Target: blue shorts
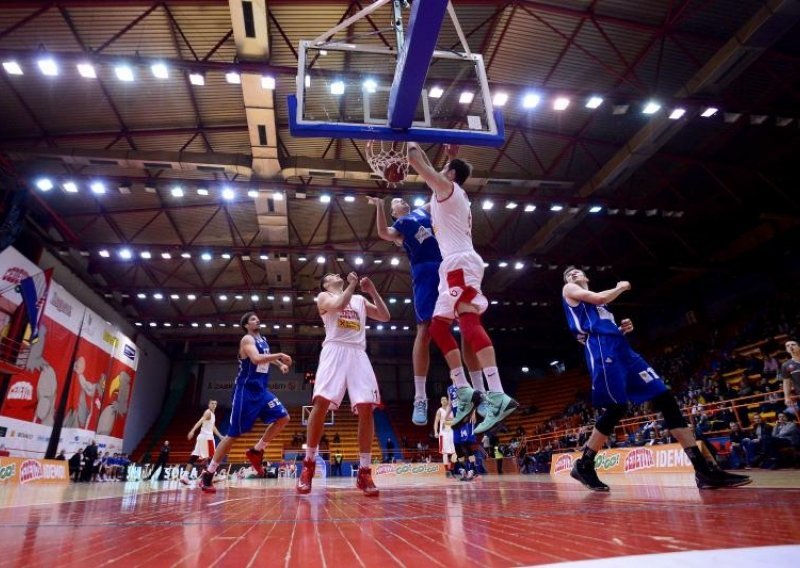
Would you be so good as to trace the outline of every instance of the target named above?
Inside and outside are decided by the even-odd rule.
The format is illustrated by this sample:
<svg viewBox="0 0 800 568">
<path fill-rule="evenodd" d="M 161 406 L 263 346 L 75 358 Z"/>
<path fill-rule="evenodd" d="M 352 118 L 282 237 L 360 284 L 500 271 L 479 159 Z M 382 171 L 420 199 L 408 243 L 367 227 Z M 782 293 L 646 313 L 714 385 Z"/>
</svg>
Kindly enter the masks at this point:
<svg viewBox="0 0 800 568">
<path fill-rule="evenodd" d="M 427 262 L 412 266 L 411 270 L 413 286 L 414 306 L 418 324 L 432 320 L 435 305 L 438 297 L 439 275 L 439 262 Z"/>
<path fill-rule="evenodd" d="M 266 424 L 271 424 L 284 417 L 289 416 L 288 412 L 277 397 L 270 391 L 260 386 L 249 387 L 237 384 L 234 390 L 232 408 L 227 436 L 237 437 L 251 430 L 258 417 Z"/>
<path fill-rule="evenodd" d="M 476 438 L 474 434 L 474 426 L 471 422 L 467 421 L 457 428 L 453 428 L 453 440 L 454 444 L 467 443 L 472 443 L 476 442 Z"/>
<path fill-rule="evenodd" d="M 662 379 L 640 355 L 631 349 L 626 339 L 620 335 L 590 335 L 586 343 L 586 360 L 592 376 L 592 397 L 593 405 L 598 408 L 606 408 L 612 404 L 641 403 L 647 401 L 668 390 Z"/>
</svg>

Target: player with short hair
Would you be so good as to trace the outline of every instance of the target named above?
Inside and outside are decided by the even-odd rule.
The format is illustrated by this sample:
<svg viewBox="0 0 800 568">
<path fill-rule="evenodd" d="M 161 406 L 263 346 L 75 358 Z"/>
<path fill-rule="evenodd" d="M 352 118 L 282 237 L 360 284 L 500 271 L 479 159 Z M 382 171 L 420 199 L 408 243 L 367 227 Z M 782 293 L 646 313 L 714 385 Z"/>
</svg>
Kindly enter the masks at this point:
<svg viewBox="0 0 800 568">
<path fill-rule="evenodd" d="M 485 418 L 475 429 L 476 434 L 490 430 L 515 411 L 519 404 L 504 392 L 498 368 L 493 344 L 481 322 L 480 316 L 488 308 L 488 301 L 480 290 L 484 272 L 483 260 L 474 249 L 471 232 L 472 219 L 469 199 L 462 187 L 471 174 L 471 165 L 456 157 L 457 147 L 447 147 L 449 161 L 440 173 L 433 167 L 417 143 L 408 143 L 409 163 L 432 189 L 431 210 L 432 224 L 443 258 L 439 272 L 440 280 L 437 300 L 430 329 L 431 336 L 445 357 L 454 384 L 457 388 L 457 411 L 453 421 L 454 428 L 468 418 L 476 404 L 481 402 L 481 395 L 467 381 L 461 359 L 461 353 L 450 329 L 453 320 L 458 320 L 464 342 L 475 355 L 487 382 Z"/>
<path fill-rule="evenodd" d="M 633 331 L 632 321 L 624 318 L 618 326 L 607 306 L 624 292 L 632 288 L 629 282 L 620 280 L 614 288 L 599 292 L 589 291 L 589 280 L 584 272 L 571 265 L 563 273 L 564 281 L 562 301 L 570 330 L 585 347 L 586 362 L 592 377 L 592 405 L 604 409 L 583 449 L 583 456 L 574 462 L 571 476 L 593 491 L 608 491 L 609 487 L 598 478 L 594 465 L 595 457 L 622 418 L 628 413 L 628 402 L 639 403 L 650 401 L 653 410 L 664 415 L 664 425 L 681 445 L 694 466 L 696 482 L 699 488 L 733 487 L 751 483 L 750 477 L 725 472 L 708 463 L 697 446 L 695 437 L 685 420 L 674 396 L 654 369 L 630 347 L 625 335 Z"/>
<path fill-rule="evenodd" d="M 784 401 L 787 410 L 794 413 L 800 419 L 800 412 L 798 412 L 798 403 L 792 400 L 792 388 L 796 394 L 800 394 L 800 346 L 795 339 L 790 339 L 785 342 L 785 348 L 790 357 L 787 361 L 783 362 L 776 377 L 783 382 Z"/>
<path fill-rule="evenodd" d="M 315 460 L 324 428 L 324 418 L 329 408 L 337 409 L 347 391 L 353 411 L 358 417 L 359 470 L 356 483 L 366 496 L 377 496 L 379 492 L 372 479 L 370 466 L 372 441 L 374 434 L 373 410 L 381 401 L 376 377 L 366 352 L 366 318 L 384 322 L 390 321 L 390 312 L 373 282 L 367 277 L 359 279 L 355 272 L 347 274 L 347 287 L 340 275 L 329 273 L 322 277 L 320 286 L 322 291 L 316 298 L 317 307 L 325 328 L 325 336 L 316 375 L 312 400 L 313 408 L 308 418 L 306 452 L 296 489 L 299 494 L 310 493 L 316 464 Z M 371 302 L 361 295 L 354 293 L 357 285 L 372 298 Z"/>
<path fill-rule="evenodd" d="M 441 407 L 437 409 L 434 421 L 434 436 L 439 440 L 439 451 L 442 456 L 442 460 L 447 474 L 452 469 L 451 458 L 456 452 L 453 438 L 452 419 L 452 411 L 449 400 L 446 395 L 441 398 Z"/>
<path fill-rule="evenodd" d="M 180 482 L 185 485 L 190 485 L 189 476 L 196 462 L 199 460 L 205 465 L 210 458 L 214 455 L 216 448 L 214 435 L 222 439 L 223 436 L 217 429 L 215 425 L 215 410 L 217 406 L 217 401 L 212 399 L 208 403 L 208 407 L 200 418 L 187 435 L 187 439 L 190 440 L 194 437 L 195 431 L 199 429 L 195 446 L 183 471 L 180 478 Z"/>
<path fill-rule="evenodd" d="M 239 370 L 235 382 L 229 428 L 226 435 L 218 445 L 211 461 L 201 476 L 201 490 L 214 493 L 213 479 L 218 466 L 228 453 L 235 439 L 251 430 L 258 417 L 268 426 L 255 447 L 248 451 L 247 456 L 260 476 L 264 475 L 261 461 L 264 447 L 289 423 L 289 414 L 281 402 L 268 388 L 270 365 L 277 365 L 283 374 L 287 373 L 292 362 L 292 357 L 283 353 L 270 353 L 269 345 L 266 340 L 260 333 L 260 320 L 255 312 L 247 312 L 241 319 L 240 323 L 246 334 L 242 337 L 238 354 Z"/>
</svg>

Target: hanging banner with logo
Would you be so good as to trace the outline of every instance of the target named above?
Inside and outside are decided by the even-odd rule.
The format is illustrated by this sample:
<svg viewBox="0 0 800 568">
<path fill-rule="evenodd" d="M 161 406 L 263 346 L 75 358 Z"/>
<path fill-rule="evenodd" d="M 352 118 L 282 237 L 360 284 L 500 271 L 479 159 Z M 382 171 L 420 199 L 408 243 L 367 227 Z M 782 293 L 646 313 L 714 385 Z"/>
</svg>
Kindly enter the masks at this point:
<svg viewBox="0 0 800 568">
<path fill-rule="evenodd" d="M 61 396 L 83 319 L 85 307 L 80 303 L 61 286 L 54 282 L 50 286 L 39 330 L 39 337 L 30 347 L 22 372 L 11 376 L 7 393 L 0 414 L 0 449 L 4 449 L 16 456 L 43 457 L 48 445 L 55 417 L 56 405 Z"/>
<path fill-rule="evenodd" d="M 626 475 L 646 473 L 693 473 L 694 469 L 688 457 L 682 447 L 678 444 L 668 444 L 629 448 L 619 448 L 599 451 L 595 460 L 595 467 L 598 474 L 619 474 Z M 558 481 L 571 481 L 570 472 L 575 460 L 581 457 L 582 451 L 552 455 L 551 476 Z"/>
<path fill-rule="evenodd" d="M 117 340 L 117 333 L 115 328 L 91 310 L 86 309 L 75 353 L 70 390 L 66 407 L 60 441 L 58 447 L 65 450 L 68 455 L 86 447 L 95 436 L 105 392 L 110 378 L 112 358 Z"/>
<path fill-rule="evenodd" d="M 0 457 L 0 489 L 5 485 L 16 484 L 40 484 L 69 483 L 69 476 L 68 465 L 66 461 L 38 459 L 34 458 L 22 458 Z"/>
<path fill-rule="evenodd" d="M 6 337 L 10 331 L 11 318 L 16 310 L 22 303 L 22 297 L 20 293 L 20 286 L 23 280 L 41 272 L 40 268 L 12 247 L 8 247 L 0 253 L 0 330 L 2 330 L 2 337 Z"/>
<path fill-rule="evenodd" d="M 115 344 L 112 357 L 100 411 L 97 420 L 96 429 L 98 449 L 103 452 L 108 451 L 114 453 L 121 452 L 125 427 L 139 356 L 138 347 L 126 335 L 115 329 Z"/>
</svg>

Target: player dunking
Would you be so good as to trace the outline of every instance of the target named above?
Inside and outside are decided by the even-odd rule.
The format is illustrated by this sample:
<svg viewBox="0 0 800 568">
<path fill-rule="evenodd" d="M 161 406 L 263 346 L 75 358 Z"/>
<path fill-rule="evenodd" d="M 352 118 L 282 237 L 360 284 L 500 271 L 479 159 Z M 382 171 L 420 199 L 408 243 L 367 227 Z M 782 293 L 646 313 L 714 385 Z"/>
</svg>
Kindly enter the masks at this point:
<svg viewBox="0 0 800 568">
<path fill-rule="evenodd" d="M 749 477 L 725 472 L 711 466 L 702 455 L 674 397 L 655 370 L 637 353 L 631 349 L 625 336 L 633 330 L 633 323 L 627 318 L 617 325 L 607 305 L 632 287 L 628 281 L 621 281 L 614 288 L 600 292 L 590 292 L 588 279 L 583 271 L 572 266 L 565 269 L 562 301 L 570 330 L 585 347 L 586 360 L 592 377 L 592 402 L 595 408 L 605 408 L 583 450 L 583 456 L 574 463 L 571 476 L 593 491 L 608 491 L 609 487 L 599 479 L 595 470 L 595 457 L 622 418 L 627 414 L 629 402 L 639 403 L 650 401 L 653 410 L 662 413 L 665 426 L 681 445 L 694 466 L 698 488 L 713 488 L 746 485 L 752 481 Z"/>
<path fill-rule="evenodd" d="M 445 357 L 454 384 L 457 388 L 458 405 L 453 424 L 454 429 L 469 416 L 480 396 L 469 384 L 465 376 L 459 348 L 450 330 L 451 321 L 458 319 L 464 342 L 471 348 L 486 378 L 488 386 L 486 416 L 475 430 L 475 434 L 487 431 L 509 416 L 519 404 L 504 392 L 497 366 L 494 347 L 480 320 L 480 316 L 489 305 L 481 290 L 484 268 L 482 259 L 474 249 L 471 232 L 472 219 L 469 199 L 462 186 L 470 176 L 471 165 L 455 157 L 455 148 L 447 148 L 450 159 L 441 173 L 435 170 L 417 143 L 408 143 L 409 163 L 432 189 L 431 212 L 433 229 L 443 257 L 439 272 L 440 280 L 438 297 L 430 330 L 431 336 Z"/>
<path fill-rule="evenodd" d="M 195 446 L 180 478 L 180 482 L 185 485 L 190 485 L 189 476 L 196 462 L 201 459 L 204 464 L 215 454 L 215 435 L 221 439 L 223 437 L 217 429 L 215 425 L 215 410 L 217 406 L 217 400 L 209 400 L 208 407 L 204 412 L 203 415 L 193 427 L 188 434 L 187 439 L 190 440 L 194 437 L 195 431 L 199 429 Z"/>
<path fill-rule="evenodd" d="M 355 272 L 347 274 L 347 286 L 338 274 L 326 274 L 321 281 L 322 292 L 317 296 L 317 307 L 324 324 L 326 337 L 323 344 L 313 392 L 313 408 L 308 418 L 306 455 L 296 489 L 299 494 L 310 493 L 315 469 L 315 461 L 324 426 L 324 418 L 329 408 L 337 409 L 347 391 L 351 405 L 358 418 L 359 469 L 356 486 L 368 496 L 377 496 L 379 492 L 372 479 L 370 466 L 372 441 L 374 433 L 373 410 L 381 403 L 376 376 L 366 353 L 366 334 L 365 327 L 367 317 L 382 322 L 390 321 L 389 310 L 371 280 L 366 277 L 359 280 Z M 372 303 L 363 296 L 354 294 L 357 285 L 372 298 Z"/>
<path fill-rule="evenodd" d="M 242 337 L 238 354 L 239 370 L 235 382 L 229 428 L 227 434 L 220 442 L 209 465 L 201 476 L 201 489 L 206 492 L 216 492 L 213 483 L 214 473 L 231 448 L 234 439 L 251 430 L 257 418 L 261 418 L 267 427 L 259 442 L 247 452 L 247 457 L 261 477 L 264 471 L 261 464 L 264 448 L 285 426 L 289 421 L 289 415 L 279 399 L 268 389 L 269 367 L 273 363 L 285 374 L 292 363 L 291 357 L 283 353 L 270 354 L 269 345 L 259 332 L 260 320 L 254 312 L 248 312 L 241 319 L 240 324 L 247 333 Z"/>
</svg>

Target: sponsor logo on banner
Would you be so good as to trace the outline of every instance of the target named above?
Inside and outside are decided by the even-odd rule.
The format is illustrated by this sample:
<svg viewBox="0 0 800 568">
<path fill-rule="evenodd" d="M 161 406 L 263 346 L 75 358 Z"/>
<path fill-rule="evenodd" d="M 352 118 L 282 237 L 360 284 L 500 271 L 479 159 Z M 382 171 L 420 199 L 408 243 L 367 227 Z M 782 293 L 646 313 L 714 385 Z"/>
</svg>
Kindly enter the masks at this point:
<svg viewBox="0 0 800 568">
<path fill-rule="evenodd" d="M 134 347 L 131 345 L 126 344 L 123 349 L 123 352 L 125 356 L 131 360 L 134 360 L 136 355 L 136 351 Z"/>
<path fill-rule="evenodd" d="M 647 448 L 639 448 L 632 451 L 626 456 L 624 464 L 624 471 L 627 473 L 645 469 L 649 469 L 655 466 L 654 454 Z"/>
<path fill-rule="evenodd" d="M 24 279 L 29 277 L 30 275 L 26 270 L 20 267 L 11 267 L 7 269 L 2 278 L 3 281 L 6 281 L 12 284 L 18 284 Z"/>
<path fill-rule="evenodd" d="M 555 463 L 554 469 L 554 473 L 558 474 L 564 472 L 571 471 L 573 464 L 573 460 L 571 454 L 563 454 L 558 457 Z"/>
<path fill-rule="evenodd" d="M 13 384 L 9 389 L 7 395 L 7 399 L 14 400 L 33 400 L 33 385 L 27 381 L 20 381 Z"/>
<path fill-rule="evenodd" d="M 601 453 L 596 456 L 595 461 L 595 470 L 611 470 L 619 464 L 620 458 L 619 454 L 610 454 Z"/>
<path fill-rule="evenodd" d="M 0 482 L 3 482 L 14 477 L 16 472 L 16 463 L 10 463 L 5 465 L 0 465 Z"/>
<path fill-rule="evenodd" d="M 104 342 L 113 347 L 115 347 L 117 342 L 117 338 L 111 333 L 107 332 L 109 331 L 104 330 L 103 332 L 103 336 L 102 338 Z"/>
<path fill-rule="evenodd" d="M 441 470 L 442 465 L 433 463 L 423 463 L 419 464 L 384 464 L 377 466 L 374 470 L 375 475 L 423 475 L 438 474 Z"/>
<path fill-rule="evenodd" d="M 54 291 L 51 304 L 57 311 L 62 313 L 66 315 L 67 317 L 71 317 L 72 313 L 72 305 L 67 301 L 62 298 Z"/>
<path fill-rule="evenodd" d="M 43 478 L 44 476 L 43 468 L 38 460 L 31 459 L 23 462 L 20 466 L 20 483 L 24 484 L 28 482 Z"/>
</svg>

